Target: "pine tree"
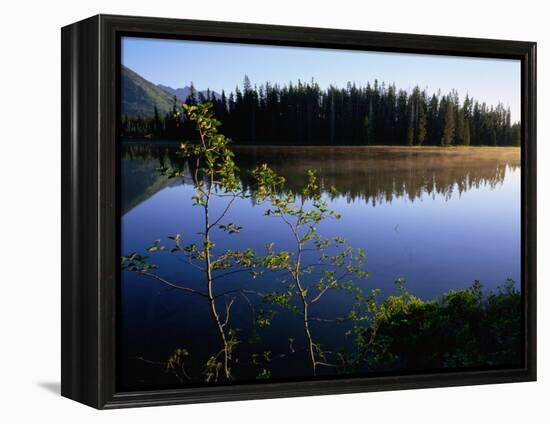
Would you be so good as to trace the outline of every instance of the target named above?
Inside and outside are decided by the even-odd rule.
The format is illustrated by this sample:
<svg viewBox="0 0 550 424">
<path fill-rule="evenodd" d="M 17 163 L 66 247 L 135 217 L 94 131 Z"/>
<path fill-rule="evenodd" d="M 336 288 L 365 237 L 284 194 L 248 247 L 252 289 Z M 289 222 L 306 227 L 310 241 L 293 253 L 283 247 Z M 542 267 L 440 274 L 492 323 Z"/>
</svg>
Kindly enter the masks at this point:
<svg viewBox="0 0 550 424">
<path fill-rule="evenodd" d="M 465 120 L 464 129 L 464 139 L 463 137 L 464 144 L 465 146 L 469 146 L 471 144 L 470 127 L 470 122 L 469 120 Z"/>
<path fill-rule="evenodd" d="M 441 114 L 443 118 L 442 135 L 440 144 L 443 146 L 449 146 L 453 143 L 455 132 L 455 115 L 452 101 L 450 96 L 443 98 L 441 106 Z"/>
<path fill-rule="evenodd" d="M 407 145 L 411 146 L 414 145 L 415 137 L 414 138 L 415 132 L 415 107 L 414 96 L 410 96 L 408 103 L 407 112 L 408 117 L 407 138 Z"/>
<path fill-rule="evenodd" d="M 185 101 L 186 104 L 191 105 L 196 105 L 197 103 L 197 93 L 193 82 L 190 82 L 190 90 L 186 100 Z"/>
<path fill-rule="evenodd" d="M 453 107 L 455 115 L 455 129 L 454 144 L 459 145 L 465 145 L 465 119 L 464 108 L 460 104 L 460 103 L 457 91 L 453 91 Z"/>
<path fill-rule="evenodd" d="M 417 145 L 423 145 L 425 142 L 427 134 L 427 120 L 426 101 L 426 97 L 424 92 L 418 105 L 417 122 L 417 134 L 416 132 Z"/>
<path fill-rule="evenodd" d="M 518 123 L 516 123 L 512 125 L 511 130 L 511 142 L 513 146 L 520 146 L 521 142 L 521 125 Z"/>
<path fill-rule="evenodd" d="M 162 125 L 160 117 L 157 106 L 155 104 L 154 109 L 154 114 L 152 128 L 152 132 L 155 137 L 158 137 L 162 135 Z"/>
<path fill-rule="evenodd" d="M 428 106 L 427 119 L 427 142 L 432 145 L 439 144 L 440 137 L 439 132 L 439 124 L 438 120 L 439 112 L 439 95 L 433 94 L 430 101 Z"/>
</svg>

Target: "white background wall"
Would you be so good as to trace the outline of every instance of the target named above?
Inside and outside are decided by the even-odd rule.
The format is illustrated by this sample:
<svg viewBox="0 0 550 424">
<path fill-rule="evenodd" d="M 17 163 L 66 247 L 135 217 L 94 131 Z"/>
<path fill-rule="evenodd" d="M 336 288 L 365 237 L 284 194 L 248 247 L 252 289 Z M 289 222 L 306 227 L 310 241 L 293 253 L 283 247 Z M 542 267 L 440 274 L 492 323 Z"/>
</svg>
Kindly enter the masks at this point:
<svg viewBox="0 0 550 424">
<path fill-rule="evenodd" d="M 0 153 L 1 192 L 0 221 L 0 421 L 5 423 L 70 421 L 81 424 L 100 420 L 104 422 L 160 423 L 175 420 L 182 422 L 267 423 L 296 422 L 335 423 L 348 421 L 371 423 L 415 422 L 430 423 L 491 423 L 548 422 L 550 418 L 548 373 L 549 300 L 546 285 L 550 272 L 548 260 L 549 224 L 543 217 L 548 213 L 550 168 L 548 164 L 549 111 L 550 33 L 545 1 L 465 0 L 451 2 L 413 0 L 347 1 L 250 0 L 190 1 L 143 0 L 45 1 L 16 0 L 1 5 Z M 58 391 L 60 368 L 60 84 L 60 27 L 101 12 L 105 13 L 323 27 L 523 40 L 538 42 L 539 255 L 539 382 L 502 385 L 409 391 L 149 408 L 99 412 L 60 397 Z"/>
</svg>

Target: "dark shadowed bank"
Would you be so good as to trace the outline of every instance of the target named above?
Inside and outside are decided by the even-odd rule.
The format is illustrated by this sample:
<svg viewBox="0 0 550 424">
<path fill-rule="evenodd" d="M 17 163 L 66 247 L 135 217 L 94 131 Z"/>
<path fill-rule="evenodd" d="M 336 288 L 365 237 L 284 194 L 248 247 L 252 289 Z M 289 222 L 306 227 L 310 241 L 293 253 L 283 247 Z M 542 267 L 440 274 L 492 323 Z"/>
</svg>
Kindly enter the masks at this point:
<svg viewBox="0 0 550 424">
<path fill-rule="evenodd" d="M 387 297 L 382 303 L 373 305 L 372 317 L 367 326 L 354 328 L 348 334 L 355 338 L 356 351 L 350 356 L 352 360 L 362 364 L 365 370 L 375 371 L 404 370 L 410 371 L 431 369 L 498 366 L 513 366 L 521 363 L 521 296 L 513 281 L 509 280 L 494 293 L 484 293 L 480 283 L 476 282 L 468 289 L 448 292 L 433 300 L 422 300 L 410 293 L 401 285 L 401 295 Z"/>
</svg>

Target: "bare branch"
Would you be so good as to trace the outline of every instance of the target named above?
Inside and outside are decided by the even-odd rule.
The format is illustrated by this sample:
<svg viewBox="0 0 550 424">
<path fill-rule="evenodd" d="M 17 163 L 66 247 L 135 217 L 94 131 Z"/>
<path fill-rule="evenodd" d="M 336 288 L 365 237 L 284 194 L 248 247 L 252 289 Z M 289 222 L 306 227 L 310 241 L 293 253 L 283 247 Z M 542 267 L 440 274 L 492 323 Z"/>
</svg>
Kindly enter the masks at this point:
<svg viewBox="0 0 550 424">
<path fill-rule="evenodd" d="M 339 365 L 334 364 L 330 364 L 325 362 L 316 361 L 315 364 L 318 365 L 329 367 L 336 367 Z"/>
<path fill-rule="evenodd" d="M 240 294 L 244 293 L 247 294 L 255 294 L 259 296 L 264 296 L 265 294 L 256 291 L 244 289 L 237 289 L 233 290 L 229 290 L 225 292 L 219 294 L 213 297 L 214 300 L 220 297 L 235 293 L 240 293 Z"/>
<path fill-rule="evenodd" d="M 180 365 L 178 370 L 177 370 L 173 367 L 169 367 L 172 371 L 172 372 L 176 377 L 179 380 L 183 382 L 185 380 L 181 378 L 181 377 L 178 371 L 181 371 L 181 373 L 187 380 L 191 379 L 187 373 L 185 369 L 185 366 L 183 360 Z M 156 361 L 150 360 L 140 356 L 137 356 L 134 358 L 145 363 L 165 367 L 167 366 L 166 362 Z"/>
<path fill-rule="evenodd" d="M 236 296 L 234 296 L 228 304 L 226 301 L 226 315 L 225 320 L 221 325 L 222 328 L 225 328 L 229 321 L 230 313 L 231 308 L 236 298 Z"/>
<path fill-rule="evenodd" d="M 223 274 L 218 275 L 213 277 L 212 280 L 214 280 L 225 277 L 229 275 L 230 275 L 243 272 L 248 272 L 252 269 L 254 269 L 251 267 L 247 267 L 247 268 L 230 271 L 227 272 Z"/>
<path fill-rule="evenodd" d="M 351 320 L 350 318 L 332 319 L 328 319 L 317 317 L 311 317 L 308 319 L 315 321 L 323 323 L 340 323 L 348 321 L 352 321 Z"/>
<path fill-rule="evenodd" d="M 208 228 L 208 230 L 209 230 L 215 227 L 224 217 L 227 213 L 233 203 L 237 197 L 238 196 L 233 196 L 231 200 L 228 203 L 221 214 Z"/>
<path fill-rule="evenodd" d="M 192 262 L 192 258 L 188 256 L 186 256 L 186 261 L 182 260 L 181 258 L 177 258 L 178 261 L 185 263 L 187 263 L 197 269 L 201 271 L 205 271 L 205 268 L 200 266 L 195 263 Z"/>
<path fill-rule="evenodd" d="M 318 294 L 317 296 L 310 301 L 310 304 L 317 302 L 331 287 L 330 284 L 327 284 Z"/>
<path fill-rule="evenodd" d="M 174 283 L 171 282 L 155 274 L 144 271 L 137 271 L 139 275 L 149 276 L 147 277 L 153 278 L 162 283 L 172 288 L 199 295 L 203 297 L 207 297 L 207 295 L 197 290 Z"/>
<path fill-rule="evenodd" d="M 352 275 L 350 272 L 346 272 L 343 274 L 334 281 L 339 282 L 343 279 Z"/>
<path fill-rule="evenodd" d="M 243 190 L 242 191 L 234 193 L 218 194 L 215 195 L 218 197 L 238 197 L 243 196 L 246 192 L 247 191 Z"/>
<path fill-rule="evenodd" d="M 252 316 L 253 326 L 255 326 L 255 319 L 254 321 L 255 315 L 255 309 L 252 303 L 246 294 L 241 291 L 239 294 L 244 298 L 250 309 Z"/>
</svg>

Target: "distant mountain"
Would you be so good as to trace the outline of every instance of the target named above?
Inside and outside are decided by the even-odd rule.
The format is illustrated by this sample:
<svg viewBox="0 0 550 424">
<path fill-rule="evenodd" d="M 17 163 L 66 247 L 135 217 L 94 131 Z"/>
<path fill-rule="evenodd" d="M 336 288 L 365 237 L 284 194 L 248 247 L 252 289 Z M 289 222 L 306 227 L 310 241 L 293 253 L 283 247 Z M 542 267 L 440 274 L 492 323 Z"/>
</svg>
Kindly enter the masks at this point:
<svg viewBox="0 0 550 424">
<path fill-rule="evenodd" d="M 121 115 L 148 117 L 153 117 L 155 105 L 161 117 L 172 111 L 173 101 L 173 97 L 176 96 L 179 102 L 184 102 L 187 98 L 190 92 L 190 87 L 179 88 L 177 89 L 159 84 L 158 86 L 147 80 L 132 70 L 122 65 L 121 70 L 122 97 L 121 102 Z M 211 90 L 211 96 L 217 99 L 221 99 L 221 95 Z M 207 96 L 207 91 L 200 91 L 205 97 Z"/>
<path fill-rule="evenodd" d="M 122 64 L 121 73 L 122 96 L 121 103 L 121 111 L 122 115 L 149 117 L 154 116 L 154 108 L 156 106 L 160 115 L 163 116 L 171 111 L 173 104 L 173 96 L 161 89 L 151 82 L 146 80 L 135 72 L 123 65 Z"/>
<path fill-rule="evenodd" d="M 172 96 L 176 96 L 179 101 L 185 102 L 191 91 L 191 88 L 188 86 L 181 88 L 174 89 L 174 88 L 160 84 L 156 86 Z M 214 91 L 210 91 L 210 95 L 215 99 L 220 99 L 221 95 Z M 203 91 L 197 91 L 197 96 L 200 92 L 206 99 L 207 95 L 207 90 Z"/>
</svg>

